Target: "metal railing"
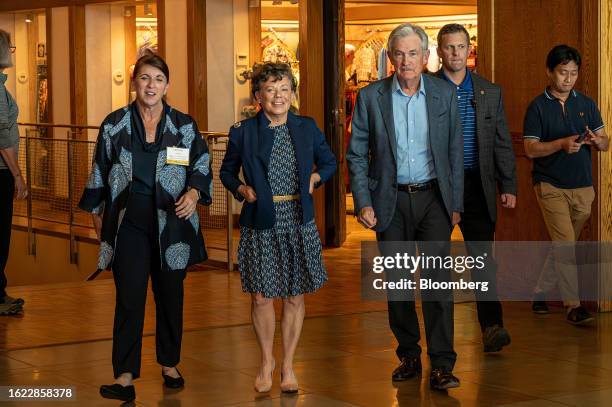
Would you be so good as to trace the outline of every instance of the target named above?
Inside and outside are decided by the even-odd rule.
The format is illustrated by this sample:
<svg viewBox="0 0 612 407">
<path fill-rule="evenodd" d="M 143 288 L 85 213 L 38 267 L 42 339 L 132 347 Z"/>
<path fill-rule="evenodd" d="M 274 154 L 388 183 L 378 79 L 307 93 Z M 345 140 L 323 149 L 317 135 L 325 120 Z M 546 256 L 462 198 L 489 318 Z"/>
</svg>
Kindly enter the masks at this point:
<svg viewBox="0 0 612 407">
<path fill-rule="evenodd" d="M 78 208 L 78 202 L 87 180 L 93 156 L 98 127 L 57 124 L 35 123 L 18 123 L 25 131 L 25 136 L 20 137 L 19 162 L 30 192 L 26 200 L 14 202 L 14 216 L 27 219 L 28 254 L 36 256 L 35 230 L 67 234 L 70 241 L 70 264 L 78 264 L 77 237 L 84 233 L 89 234 L 93 227 L 91 216 Z M 219 171 L 228 138 L 226 133 L 208 132 L 201 132 L 209 147 L 213 177 L 213 202 L 209 207 L 198 206 L 198 211 L 207 248 L 225 251 L 228 270 L 233 270 L 233 231 L 232 197 L 224 188 L 219 179 Z"/>
</svg>

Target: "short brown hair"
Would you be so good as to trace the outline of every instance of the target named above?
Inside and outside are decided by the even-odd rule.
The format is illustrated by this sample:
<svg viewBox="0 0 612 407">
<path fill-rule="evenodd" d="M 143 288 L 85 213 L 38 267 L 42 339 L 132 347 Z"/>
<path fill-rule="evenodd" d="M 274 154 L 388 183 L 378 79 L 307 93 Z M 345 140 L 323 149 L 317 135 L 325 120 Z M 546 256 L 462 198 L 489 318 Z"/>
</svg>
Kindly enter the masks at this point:
<svg viewBox="0 0 612 407">
<path fill-rule="evenodd" d="M 0 69 L 8 68 L 13 66 L 11 55 L 11 38 L 10 33 L 0 29 Z"/>
<path fill-rule="evenodd" d="M 135 79 L 141 69 L 146 65 L 154 67 L 158 69 L 166 76 L 166 79 L 169 83 L 169 69 L 166 63 L 163 58 L 149 50 L 147 50 L 144 55 L 139 58 L 136 63 L 133 70 L 132 79 Z"/>
<path fill-rule="evenodd" d="M 463 25 L 455 23 L 450 23 L 452 24 L 447 24 L 442 27 L 438 33 L 437 38 L 438 46 L 440 47 L 442 42 L 442 38 L 444 35 L 458 33 L 463 33 L 466 37 L 467 45 L 470 46 L 470 36 L 467 30 Z"/>
<path fill-rule="evenodd" d="M 266 82 L 271 78 L 275 78 L 275 81 L 282 80 L 285 76 L 290 80 L 292 92 L 296 92 L 297 88 L 297 82 L 292 72 L 291 66 L 289 64 L 281 63 L 273 63 L 269 62 L 260 65 L 256 65 L 251 76 L 251 89 L 253 96 L 260 91 L 262 84 Z"/>
</svg>

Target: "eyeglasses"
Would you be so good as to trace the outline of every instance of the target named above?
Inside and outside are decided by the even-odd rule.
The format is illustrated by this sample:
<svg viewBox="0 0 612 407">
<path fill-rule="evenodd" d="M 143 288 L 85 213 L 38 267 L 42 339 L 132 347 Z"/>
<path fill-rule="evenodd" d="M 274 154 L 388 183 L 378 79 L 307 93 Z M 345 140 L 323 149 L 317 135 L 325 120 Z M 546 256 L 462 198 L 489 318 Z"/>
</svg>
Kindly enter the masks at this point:
<svg viewBox="0 0 612 407">
<path fill-rule="evenodd" d="M 15 53 L 16 47 L 17 46 L 11 45 L 9 48 L 11 53 Z"/>
</svg>

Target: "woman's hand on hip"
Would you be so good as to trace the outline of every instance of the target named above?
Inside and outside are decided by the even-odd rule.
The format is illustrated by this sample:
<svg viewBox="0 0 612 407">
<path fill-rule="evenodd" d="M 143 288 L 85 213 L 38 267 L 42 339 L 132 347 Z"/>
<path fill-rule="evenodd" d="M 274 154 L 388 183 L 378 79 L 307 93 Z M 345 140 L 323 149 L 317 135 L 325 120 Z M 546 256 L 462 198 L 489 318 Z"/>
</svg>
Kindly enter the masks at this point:
<svg viewBox="0 0 612 407">
<path fill-rule="evenodd" d="M 183 194 L 175 204 L 176 208 L 176 215 L 180 218 L 186 219 L 192 216 L 196 209 L 198 201 L 198 193 L 196 189 L 192 189 Z"/>
<path fill-rule="evenodd" d="M 252 187 L 245 185 L 240 185 L 238 188 L 238 192 L 243 196 L 248 203 L 252 203 L 256 201 L 257 199 L 256 193 Z"/>
<path fill-rule="evenodd" d="M 311 174 L 310 181 L 309 193 L 311 194 L 313 193 L 315 188 L 315 184 L 321 181 L 321 177 L 320 177 L 319 173 L 315 172 Z"/>
</svg>

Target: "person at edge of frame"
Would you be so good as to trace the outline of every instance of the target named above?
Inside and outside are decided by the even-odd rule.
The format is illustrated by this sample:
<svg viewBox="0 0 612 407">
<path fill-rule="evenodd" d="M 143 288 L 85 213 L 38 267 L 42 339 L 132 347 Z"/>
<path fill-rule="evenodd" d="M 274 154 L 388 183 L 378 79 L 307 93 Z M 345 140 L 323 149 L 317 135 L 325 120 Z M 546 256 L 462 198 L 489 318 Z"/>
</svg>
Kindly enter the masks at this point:
<svg viewBox="0 0 612 407">
<path fill-rule="evenodd" d="M 595 197 L 592 178 L 592 152 L 608 151 L 609 141 L 600 112 L 595 102 L 586 95 L 574 89 L 581 67 L 581 55 L 576 49 L 567 45 L 557 45 L 551 49 L 546 58 L 546 71 L 549 81 L 547 88 L 528 105 L 524 120 L 524 147 L 527 156 L 533 160 L 532 176 L 534 191 L 552 242 L 552 246 L 535 287 L 532 308 L 533 312 L 539 314 L 549 313 L 545 295 L 557 285 L 566 311 L 566 321 L 574 325 L 583 325 L 594 321 L 594 316 L 581 304 L 576 261 L 575 246 L 585 223 L 590 216 L 592 203 Z"/>
</svg>

